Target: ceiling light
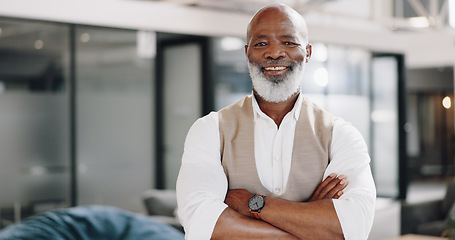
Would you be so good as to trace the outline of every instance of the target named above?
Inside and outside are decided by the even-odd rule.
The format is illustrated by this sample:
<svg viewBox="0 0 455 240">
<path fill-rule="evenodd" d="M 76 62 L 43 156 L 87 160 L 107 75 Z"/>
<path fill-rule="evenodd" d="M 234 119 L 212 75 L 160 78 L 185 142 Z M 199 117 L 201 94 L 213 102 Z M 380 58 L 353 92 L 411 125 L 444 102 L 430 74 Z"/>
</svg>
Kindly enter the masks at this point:
<svg viewBox="0 0 455 240">
<path fill-rule="evenodd" d="M 44 47 L 44 43 L 43 41 L 38 39 L 39 40 L 36 40 L 34 44 L 34 48 L 38 50 L 42 49 Z"/>
<path fill-rule="evenodd" d="M 443 107 L 447 109 L 450 109 L 451 107 L 451 98 L 448 96 L 447 96 L 443 99 L 442 103 Z"/>
<path fill-rule="evenodd" d="M 411 26 L 411 27 L 418 28 L 427 28 L 431 25 L 430 24 L 427 18 L 422 16 L 420 17 L 416 17 L 408 18 L 408 21 Z"/>
<path fill-rule="evenodd" d="M 85 43 L 90 41 L 90 35 L 87 33 L 83 33 L 82 35 L 81 33 L 80 40 L 81 42 Z"/>
</svg>

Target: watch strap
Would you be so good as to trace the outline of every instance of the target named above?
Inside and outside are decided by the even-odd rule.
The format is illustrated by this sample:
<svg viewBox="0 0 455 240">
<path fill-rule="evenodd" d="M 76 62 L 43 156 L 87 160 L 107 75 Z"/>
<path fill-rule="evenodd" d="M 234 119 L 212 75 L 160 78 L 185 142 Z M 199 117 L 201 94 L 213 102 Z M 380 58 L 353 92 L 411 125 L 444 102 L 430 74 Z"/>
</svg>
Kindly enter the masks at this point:
<svg viewBox="0 0 455 240">
<path fill-rule="evenodd" d="M 251 212 L 256 219 L 261 220 L 261 219 L 260 215 L 258 211 L 251 211 Z"/>
</svg>

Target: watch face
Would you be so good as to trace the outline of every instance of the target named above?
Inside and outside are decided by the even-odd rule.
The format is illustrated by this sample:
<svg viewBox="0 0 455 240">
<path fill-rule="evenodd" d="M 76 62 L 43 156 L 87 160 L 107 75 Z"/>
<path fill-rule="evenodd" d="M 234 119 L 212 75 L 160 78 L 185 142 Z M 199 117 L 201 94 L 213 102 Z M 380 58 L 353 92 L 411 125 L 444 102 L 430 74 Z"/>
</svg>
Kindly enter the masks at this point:
<svg viewBox="0 0 455 240">
<path fill-rule="evenodd" d="M 256 211 L 262 209 L 264 205 L 264 198 L 261 196 L 254 196 L 249 200 L 248 205 L 251 210 L 252 211 Z"/>
</svg>

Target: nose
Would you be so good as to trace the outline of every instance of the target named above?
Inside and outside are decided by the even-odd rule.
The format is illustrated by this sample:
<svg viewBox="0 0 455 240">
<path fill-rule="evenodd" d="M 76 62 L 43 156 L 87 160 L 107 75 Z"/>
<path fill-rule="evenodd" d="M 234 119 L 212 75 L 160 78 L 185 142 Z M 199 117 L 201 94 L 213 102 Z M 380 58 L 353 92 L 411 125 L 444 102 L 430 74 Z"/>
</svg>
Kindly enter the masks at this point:
<svg viewBox="0 0 455 240">
<path fill-rule="evenodd" d="M 268 59 L 271 59 L 275 60 L 286 57 L 285 56 L 285 52 L 283 48 L 278 44 L 269 44 L 269 45 L 265 53 L 264 52 L 264 57 Z"/>
</svg>

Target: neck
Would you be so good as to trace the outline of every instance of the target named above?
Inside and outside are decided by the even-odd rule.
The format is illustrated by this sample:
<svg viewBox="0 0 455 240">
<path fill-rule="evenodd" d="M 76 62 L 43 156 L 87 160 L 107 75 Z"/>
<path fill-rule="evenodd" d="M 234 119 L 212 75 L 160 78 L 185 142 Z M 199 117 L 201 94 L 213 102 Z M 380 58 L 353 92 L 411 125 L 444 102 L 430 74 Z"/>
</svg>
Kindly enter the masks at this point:
<svg viewBox="0 0 455 240">
<path fill-rule="evenodd" d="M 277 126 L 279 127 L 285 115 L 292 110 L 299 95 L 299 92 L 297 92 L 285 101 L 274 103 L 276 102 L 269 102 L 265 100 L 261 97 L 253 90 L 253 92 L 260 108 L 262 112 L 263 112 L 268 116 L 273 119 Z"/>
</svg>

